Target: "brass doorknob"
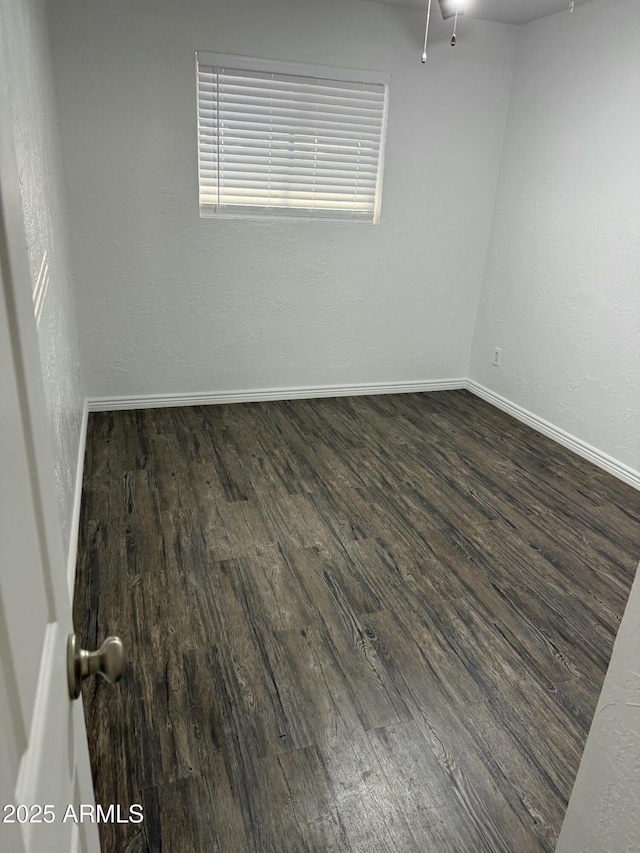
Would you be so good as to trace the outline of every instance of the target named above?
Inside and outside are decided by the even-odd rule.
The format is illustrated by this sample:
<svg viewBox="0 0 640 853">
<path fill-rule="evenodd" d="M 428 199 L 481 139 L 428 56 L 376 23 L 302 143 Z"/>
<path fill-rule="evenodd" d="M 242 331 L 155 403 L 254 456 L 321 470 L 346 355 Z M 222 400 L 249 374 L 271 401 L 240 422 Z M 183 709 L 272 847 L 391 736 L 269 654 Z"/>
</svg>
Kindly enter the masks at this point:
<svg viewBox="0 0 640 853">
<path fill-rule="evenodd" d="M 67 668 L 69 692 L 71 699 L 76 699 L 80 693 L 81 681 L 91 675 L 100 674 L 108 683 L 115 683 L 121 679 L 124 668 L 124 648 L 121 638 L 114 636 L 107 637 L 99 648 L 92 652 L 81 648 L 79 639 L 76 634 L 70 634 L 67 643 Z"/>
</svg>

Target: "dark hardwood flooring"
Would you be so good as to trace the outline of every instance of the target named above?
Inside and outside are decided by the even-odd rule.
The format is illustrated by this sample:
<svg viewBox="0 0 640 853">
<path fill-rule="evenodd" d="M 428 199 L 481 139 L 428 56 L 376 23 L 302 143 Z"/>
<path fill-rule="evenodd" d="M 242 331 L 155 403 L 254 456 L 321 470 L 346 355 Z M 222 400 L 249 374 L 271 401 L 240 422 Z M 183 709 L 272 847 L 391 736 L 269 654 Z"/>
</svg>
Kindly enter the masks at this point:
<svg viewBox="0 0 640 853">
<path fill-rule="evenodd" d="M 129 654 L 124 678 L 116 687 L 91 678 L 83 690 L 97 800 L 102 803 L 143 804 L 144 825 L 101 825 L 103 851 L 302 853 L 306 851 L 513 853 L 553 850 L 640 552 L 640 493 L 464 391 L 427 394 L 168 409 L 92 414 L 89 422 L 74 616 L 85 647 L 95 648 L 108 633 L 122 636 Z"/>
</svg>

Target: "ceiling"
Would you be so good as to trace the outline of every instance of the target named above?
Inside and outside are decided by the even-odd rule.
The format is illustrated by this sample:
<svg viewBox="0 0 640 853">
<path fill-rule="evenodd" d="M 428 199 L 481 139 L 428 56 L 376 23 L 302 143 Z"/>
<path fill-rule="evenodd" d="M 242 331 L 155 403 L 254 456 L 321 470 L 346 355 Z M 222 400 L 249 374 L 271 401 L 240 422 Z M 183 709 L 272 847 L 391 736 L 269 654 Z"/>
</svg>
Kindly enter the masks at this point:
<svg viewBox="0 0 640 853">
<path fill-rule="evenodd" d="M 559 12 L 568 11 L 570 0 L 466 0 L 464 7 L 466 17 L 512 24 L 521 24 Z M 369 0 L 369 2 L 381 2 L 386 4 L 426 9 L 428 0 Z M 440 14 L 437 0 L 433 0 L 432 13 Z M 576 7 L 591 1 L 589 0 L 575 0 Z"/>
</svg>

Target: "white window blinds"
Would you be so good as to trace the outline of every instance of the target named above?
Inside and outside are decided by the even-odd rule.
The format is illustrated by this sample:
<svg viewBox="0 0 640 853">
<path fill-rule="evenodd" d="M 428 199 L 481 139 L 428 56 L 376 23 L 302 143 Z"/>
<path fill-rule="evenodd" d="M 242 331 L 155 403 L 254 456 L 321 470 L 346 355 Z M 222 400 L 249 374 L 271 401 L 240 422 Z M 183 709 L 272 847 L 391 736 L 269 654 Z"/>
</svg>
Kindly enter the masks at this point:
<svg viewBox="0 0 640 853">
<path fill-rule="evenodd" d="M 199 183 L 200 216 L 230 215 L 338 219 L 378 223 L 380 214 L 388 77 L 381 74 L 302 66 L 197 52 Z"/>
</svg>

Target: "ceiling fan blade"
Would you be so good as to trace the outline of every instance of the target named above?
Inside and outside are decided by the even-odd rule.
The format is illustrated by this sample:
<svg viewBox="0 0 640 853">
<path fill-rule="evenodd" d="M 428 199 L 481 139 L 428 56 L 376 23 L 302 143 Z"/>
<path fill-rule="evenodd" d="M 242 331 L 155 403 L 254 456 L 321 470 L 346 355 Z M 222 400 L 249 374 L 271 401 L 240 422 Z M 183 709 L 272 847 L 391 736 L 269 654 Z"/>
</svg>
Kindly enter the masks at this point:
<svg viewBox="0 0 640 853">
<path fill-rule="evenodd" d="M 454 16 L 456 12 L 456 6 L 458 6 L 458 16 L 464 15 L 464 10 L 463 3 L 456 0 L 438 0 L 443 19 L 445 20 Z"/>
</svg>

